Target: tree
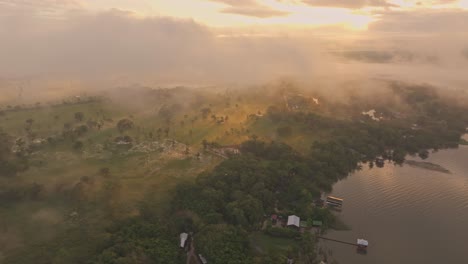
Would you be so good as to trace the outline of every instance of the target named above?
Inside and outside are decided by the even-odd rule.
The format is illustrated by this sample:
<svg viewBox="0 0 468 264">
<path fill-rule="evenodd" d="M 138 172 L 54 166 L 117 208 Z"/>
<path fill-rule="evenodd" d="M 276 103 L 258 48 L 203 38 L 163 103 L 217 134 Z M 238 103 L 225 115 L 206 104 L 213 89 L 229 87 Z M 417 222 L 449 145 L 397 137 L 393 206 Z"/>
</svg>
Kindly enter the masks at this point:
<svg viewBox="0 0 468 264">
<path fill-rule="evenodd" d="M 425 150 L 421 150 L 418 154 L 419 157 L 424 160 L 425 158 L 426 160 L 429 156 L 429 151 Z"/>
<path fill-rule="evenodd" d="M 133 138 L 127 135 L 123 135 L 125 136 L 119 136 L 114 139 L 114 142 L 121 142 L 129 144 L 133 142 Z"/>
<path fill-rule="evenodd" d="M 42 193 L 43 187 L 43 186 L 34 182 L 30 188 L 29 193 L 30 198 L 34 200 L 37 200 L 39 198 L 41 191 Z"/>
<path fill-rule="evenodd" d="M 83 135 L 88 132 L 88 126 L 84 125 L 79 125 L 81 126 L 76 127 L 73 131 L 75 135 L 79 137 Z"/>
<path fill-rule="evenodd" d="M 314 239 L 310 233 L 309 232 L 305 232 L 302 236 L 302 240 L 300 244 L 301 246 L 301 254 L 305 264 L 311 264 L 315 263 L 317 256 L 315 249 L 315 243 Z"/>
<path fill-rule="evenodd" d="M 30 118 L 26 120 L 26 124 L 29 126 L 33 126 L 32 125 L 34 122 L 34 120 Z"/>
<path fill-rule="evenodd" d="M 13 147 L 13 142 L 11 137 L 7 134 L 0 130 L 0 176 L 15 176 L 16 174 L 19 170 L 20 169 L 17 162 L 19 160 L 12 155 L 11 150 L 12 145 Z"/>
<path fill-rule="evenodd" d="M 120 133 L 122 133 L 133 128 L 134 126 L 134 122 L 129 119 L 121 119 L 117 124 L 117 129 L 118 129 Z"/>
<path fill-rule="evenodd" d="M 110 175 L 110 169 L 108 167 L 104 167 L 99 169 L 99 174 L 101 174 L 101 175 L 106 177 Z"/>
<path fill-rule="evenodd" d="M 77 151 L 83 150 L 82 149 L 84 145 L 83 142 L 79 141 L 75 141 L 73 144 L 73 149 Z"/>
<path fill-rule="evenodd" d="M 79 122 L 83 121 L 84 117 L 84 113 L 82 112 L 76 112 L 74 115 L 75 120 Z"/>
<path fill-rule="evenodd" d="M 34 120 L 30 118 L 26 120 L 25 132 L 26 131 L 28 135 L 28 137 L 33 138 L 33 136 L 31 132 L 32 132 L 32 125 L 34 122 Z"/>
<path fill-rule="evenodd" d="M 98 123 L 96 121 L 92 120 L 88 120 L 86 123 L 88 127 L 93 129 L 97 127 L 98 125 Z"/>
<path fill-rule="evenodd" d="M 159 116 L 163 117 L 166 121 L 166 122 L 170 123 L 174 116 L 181 108 L 182 107 L 178 104 L 173 104 L 169 106 L 168 105 L 164 105 L 159 109 L 158 114 Z"/>
<path fill-rule="evenodd" d="M 208 225 L 203 231 L 198 234 L 197 241 L 197 248 L 202 255 L 205 256 L 210 263 L 237 264 L 252 263 L 252 259 L 250 255 L 250 248 L 247 234 L 239 228 L 227 225 Z"/>
<path fill-rule="evenodd" d="M 168 228 L 158 221 L 158 223 L 148 223 L 140 220 L 127 223 L 122 223 L 113 233 L 104 250 L 93 260 L 89 263 L 95 264 L 146 263 L 162 264 L 173 263 L 185 263 L 185 259 L 180 250 L 176 242 L 168 232 Z"/>
<path fill-rule="evenodd" d="M 69 123 L 65 123 L 63 126 L 65 131 L 67 131 L 71 129 L 71 124 Z"/>
<path fill-rule="evenodd" d="M 283 137 L 287 137 L 291 135 L 292 134 L 292 130 L 290 126 L 282 126 L 277 129 L 277 132 L 278 136 Z"/>
<path fill-rule="evenodd" d="M 205 119 L 208 117 L 211 112 L 211 109 L 209 108 L 202 108 L 201 110 L 202 118 Z"/>
</svg>

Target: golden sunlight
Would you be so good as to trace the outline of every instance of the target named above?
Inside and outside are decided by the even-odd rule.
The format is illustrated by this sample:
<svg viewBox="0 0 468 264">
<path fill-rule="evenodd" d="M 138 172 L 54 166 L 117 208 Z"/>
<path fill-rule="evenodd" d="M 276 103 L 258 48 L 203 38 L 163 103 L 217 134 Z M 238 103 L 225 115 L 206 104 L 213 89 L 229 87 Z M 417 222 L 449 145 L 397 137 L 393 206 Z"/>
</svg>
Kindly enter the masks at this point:
<svg viewBox="0 0 468 264">
<path fill-rule="evenodd" d="M 310 26 L 315 27 L 327 25 L 341 25 L 348 29 L 359 30 L 367 29 L 368 24 L 375 20 L 369 13 L 361 12 L 360 14 L 349 9 L 341 8 L 328 8 L 316 7 L 312 8 L 309 6 L 290 3 L 286 3 L 269 0 L 264 2 L 265 3 L 272 8 L 291 13 L 288 16 L 265 19 L 265 23 L 272 24 L 281 24 L 293 26 L 299 25 L 304 26 Z"/>
<path fill-rule="evenodd" d="M 266 0 L 261 2 L 265 7 L 288 13 L 287 15 L 262 18 L 237 14 L 222 12 L 224 4 L 186 0 L 172 0 L 174 1 L 154 2 L 152 4 L 153 10 L 158 10 L 158 12 L 169 13 L 176 17 L 190 17 L 201 23 L 216 27 L 231 27 L 253 25 L 273 25 L 311 27 L 316 27 L 330 25 L 339 25 L 352 30 L 362 30 L 367 29 L 368 24 L 376 19 L 368 13 L 363 12 L 359 13 L 349 9 L 341 8 L 334 8 L 312 7 L 302 4 L 287 2 L 280 2 L 272 0 Z M 181 9 L 182 2 L 187 8 Z"/>
</svg>

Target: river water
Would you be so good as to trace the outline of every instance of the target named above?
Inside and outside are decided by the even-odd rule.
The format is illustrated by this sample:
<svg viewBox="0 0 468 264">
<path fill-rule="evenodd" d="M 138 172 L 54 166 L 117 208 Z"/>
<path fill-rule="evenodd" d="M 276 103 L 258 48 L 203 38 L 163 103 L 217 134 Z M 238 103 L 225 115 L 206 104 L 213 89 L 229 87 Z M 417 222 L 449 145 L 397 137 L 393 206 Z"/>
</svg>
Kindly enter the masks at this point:
<svg viewBox="0 0 468 264">
<path fill-rule="evenodd" d="M 443 150 L 432 154 L 426 161 L 438 164 L 451 171 L 451 175 L 407 165 L 402 167 L 388 164 L 383 168 L 364 169 L 350 176 L 334 185 L 332 195 L 343 198 L 344 202 L 342 211 L 338 214 L 347 225 L 351 226 L 351 231 L 333 231 L 326 233 L 327 237 L 355 243 L 357 238 L 366 238 L 370 244 L 367 255 L 357 254 L 355 247 L 328 241 L 321 241 L 319 245 L 332 255 L 327 260 L 335 260 L 342 264 L 413 264 L 468 263 L 468 146 L 461 146 L 457 149 Z M 409 159 L 420 160 L 419 158 L 409 157 Z"/>
</svg>

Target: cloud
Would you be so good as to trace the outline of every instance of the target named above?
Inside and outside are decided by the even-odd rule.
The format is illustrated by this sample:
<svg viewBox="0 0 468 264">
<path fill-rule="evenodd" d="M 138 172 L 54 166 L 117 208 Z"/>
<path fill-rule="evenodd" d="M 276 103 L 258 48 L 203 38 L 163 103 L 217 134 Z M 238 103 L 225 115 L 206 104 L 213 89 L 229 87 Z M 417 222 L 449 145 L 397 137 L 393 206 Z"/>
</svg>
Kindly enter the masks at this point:
<svg viewBox="0 0 468 264">
<path fill-rule="evenodd" d="M 240 15 L 256 17 L 260 18 L 264 18 L 280 16 L 284 16 L 290 14 L 287 12 L 281 11 L 268 8 L 260 6 L 261 7 L 228 7 L 221 10 L 221 12 L 225 13 L 236 14 Z"/>
<path fill-rule="evenodd" d="M 394 12 L 379 13 L 380 20 L 372 24 L 370 31 L 352 33 L 330 27 L 325 29 L 257 28 L 241 28 L 219 29 L 207 27 L 192 20 L 185 20 L 166 17 L 151 17 L 141 18 L 130 12 L 113 10 L 93 13 L 70 11 L 58 19 L 46 16 L 13 15 L 6 17 L 0 15 L 0 59 L 0 96 L 7 94 L 5 80 L 22 80 L 26 91 L 43 84 L 53 88 L 50 93 L 55 94 L 71 86 L 102 87 L 126 86 L 136 83 L 153 87 L 168 84 L 189 84 L 212 85 L 261 83 L 284 77 L 307 81 L 318 87 L 323 82 L 333 83 L 350 79 L 357 80 L 381 78 L 441 84 L 467 86 L 468 61 L 461 53 L 468 46 L 466 35 L 452 29 L 448 13 L 444 15 L 444 26 L 438 25 L 441 10 L 426 18 L 423 11 L 418 11 L 415 18 L 410 17 L 412 13 Z M 421 27 L 419 19 L 426 20 L 427 28 Z M 10 88 L 17 89 L 18 85 L 8 81 Z M 330 90 L 340 87 L 329 84 Z"/>
<path fill-rule="evenodd" d="M 412 32 L 422 32 L 426 33 L 431 32 L 460 32 L 465 33 L 467 28 L 468 14 L 468 10 L 456 9 L 418 9 L 420 10 L 404 11 L 386 11 L 375 13 L 381 16 L 379 20 L 369 26 L 369 29 L 375 31 Z"/>
<path fill-rule="evenodd" d="M 7 16 L 14 15 L 19 13 L 26 14 L 31 14 L 47 16 L 55 16 L 61 14 L 66 11 L 83 8 L 83 6 L 79 0 L 0 0 L 0 15 Z"/>
<path fill-rule="evenodd" d="M 368 63 L 380 63 L 378 64 L 391 63 L 406 64 L 410 63 L 429 64 L 437 64 L 439 60 L 438 56 L 434 54 L 428 54 L 420 53 L 413 51 L 402 49 L 372 50 L 373 49 L 365 50 L 361 50 L 348 50 L 341 52 L 333 52 L 334 55 L 353 61 L 358 61 Z"/>
<path fill-rule="evenodd" d="M 421 6 L 428 6 L 439 5 L 443 5 L 452 4 L 457 2 L 460 0 L 429 0 L 421 1 L 418 0 L 414 1 L 416 5 Z"/>
<path fill-rule="evenodd" d="M 264 18 L 289 15 L 289 12 L 274 9 L 270 7 L 260 4 L 254 0 L 210 0 L 208 1 L 223 3 L 229 6 L 222 9 L 221 10 L 222 13 L 236 14 L 239 15 L 256 17 L 260 18 Z"/>
<path fill-rule="evenodd" d="M 302 0 L 303 3 L 313 6 L 328 7 L 332 7 L 351 8 L 356 9 L 366 7 L 397 7 L 397 5 L 391 3 L 387 0 Z"/>
<path fill-rule="evenodd" d="M 218 2 L 226 4 L 232 6 L 251 6 L 258 5 L 258 3 L 254 0 L 208 0 L 214 2 Z"/>
<path fill-rule="evenodd" d="M 314 42 L 285 38 L 281 35 L 268 37 L 233 36 L 221 37 L 212 29 L 190 20 L 183 20 L 165 17 L 155 17 L 139 18 L 127 12 L 115 10 L 102 13 L 73 13 L 60 20 L 41 17 L 20 16 L 6 24 L 0 16 L 0 38 L 2 42 L 0 53 L 2 60 L 0 67 L 0 77 L 25 77 L 50 79 L 101 80 L 114 80 L 113 86 L 137 82 L 144 83 L 168 83 L 172 82 L 189 83 L 218 83 L 263 81 L 283 75 L 305 75 L 310 74 L 319 55 L 314 55 Z"/>
<path fill-rule="evenodd" d="M 4 6 L 28 8 L 61 8 L 80 7 L 82 6 L 80 1 L 76 0 L 0 0 L 0 5 Z"/>
</svg>

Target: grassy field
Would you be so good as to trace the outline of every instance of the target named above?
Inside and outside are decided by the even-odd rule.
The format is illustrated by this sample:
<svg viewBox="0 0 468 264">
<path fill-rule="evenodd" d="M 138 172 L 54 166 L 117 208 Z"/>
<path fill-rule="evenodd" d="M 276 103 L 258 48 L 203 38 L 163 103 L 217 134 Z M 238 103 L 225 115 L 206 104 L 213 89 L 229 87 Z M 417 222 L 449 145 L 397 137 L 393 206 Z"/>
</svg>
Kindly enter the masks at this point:
<svg viewBox="0 0 468 264">
<path fill-rule="evenodd" d="M 222 145 L 236 145 L 254 136 L 264 140 L 282 140 L 305 152 L 317 138 L 317 134 L 310 133 L 305 127 L 292 121 L 274 122 L 263 116 L 271 104 L 282 104 L 282 99 L 276 102 L 270 97 L 257 94 L 221 94 L 205 94 L 203 100 L 186 99 L 184 94 L 157 96 L 149 107 L 136 107 L 109 100 L 71 103 L 5 111 L 0 116 L 0 127 L 16 139 L 20 138 L 27 145 L 35 146 L 28 156 L 30 168 L 13 178 L 0 178 L 1 190 L 13 190 L 20 193 L 28 192 L 35 186 L 40 186 L 39 194 L 33 198 L 28 197 L 0 207 L 0 264 L 3 255 L 23 247 L 28 247 L 54 239 L 76 226 L 77 219 L 95 227 L 99 231 L 110 217 L 119 219 L 138 214 L 139 203 L 150 195 L 153 207 L 164 211 L 170 199 L 170 190 L 180 182 L 193 179 L 200 173 L 217 165 L 223 159 L 203 151 L 202 141 L 214 141 Z M 261 250 L 283 249 L 295 243 L 291 241 L 267 237 L 259 233 L 251 237 Z M 63 136 L 65 131 L 71 131 L 83 125 L 88 125 L 87 131 L 71 139 Z M 115 127 L 120 119 L 130 119 L 134 124 L 132 129 L 122 132 Z M 133 140 L 132 147 L 116 145 L 114 138 L 128 134 Z M 278 137 L 277 129 L 282 126 L 292 126 L 292 133 L 285 137 Z M 165 106 L 170 106 L 173 110 L 170 117 L 162 115 L 160 110 Z M 210 108 L 210 113 L 203 118 L 202 108 Z M 78 150 L 73 147 L 77 140 L 84 144 Z M 81 121 L 74 116 L 77 112 L 83 113 Z M 92 122 L 99 123 L 101 127 L 89 126 Z M 224 122 L 216 122 L 222 117 Z"/>
<path fill-rule="evenodd" d="M 32 119 L 31 131 L 35 140 L 39 139 L 45 142 L 48 137 L 59 138 L 66 123 L 73 127 L 85 124 L 90 120 L 104 123 L 101 129 L 91 129 L 77 139 L 84 143 L 83 149 L 78 151 L 73 149 L 73 140 L 58 140 L 53 143 L 40 143 L 29 156 L 29 169 L 12 178 L 0 178 L 1 189 L 10 190 L 21 190 L 34 184 L 41 186 L 39 197 L 23 199 L 15 202 L 10 206 L 0 206 L 0 248 L 0 264 L 2 255 L 25 246 L 29 246 L 53 239 L 71 227 L 70 215 L 76 212 L 80 218 L 97 223 L 101 222 L 106 216 L 103 209 L 113 205 L 120 218 L 136 214 L 138 204 L 148 192 L 153 193 L 154 207 L 164 209 L 164 204 L 168 202 L 169 192 L 178 182 L 193 178 L 204 170 L 211 168 L 220 162 L 220 158 L 204 155 L 199 160 L 192 156 L 202 145 L 194 147 L 193 154 L 185 155 L 182 147 L 161 151 L 153 150 L 145 152 L 131 152 L 126 149 L 98 150 L 97 146 L 112 143 L 114 138 L 120 134 L 115 127 L 116 121 L 125 118 L 132 118 L 136 127 L 127 133 L 138 143 L 145 144 L 149 142 L 139 127 L 145 125 L 145 129 L 160 127 L 159 119 L 155 117 L 148 123 L 149 116 L 143 114 L 127 112 L 109 102 L 92 102 L 94 103 L 66 105 L 8 112 L 0 117 L 2 129 L 16 138 L 22 138 L 30 144 L 25 128 L 27 124 L 25 120 Z M 85 177 L 90 183 L 84 184 L 84 205 L 75 203 L 69 196 Z M 183 134 L 182 129 L 177 129 L 173 136 L 177 141 L 187 142 L 188 136 Z M 191 142 L 195 142 L 204 138 L 211 128 L 207 127 L 196 135 Z M 76 112 L 82 112 L 85 120 L 79 121 L 73 117 Z M 108 175 L 102 175 L 99 171 L 103 168 L 108 168 Z M 167 139 L 161 138 L 153 141 L 163 142 Z"/>
<path fill-rule="evenodd" d="M 265 234 L 261 232 L 252 233 L 250 237 L 251 245 L 253 245 L 254 249 L 260 252 L 260 253 L 264 253 L 276 251 L 285 251 L 289 249 L 289 248 L 293 248 L 298 246 L 298 242 L 293 239 L 281 238 L 272 237 Z"/>
</svg>

